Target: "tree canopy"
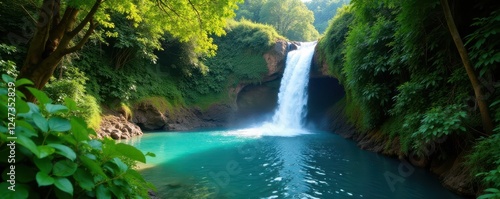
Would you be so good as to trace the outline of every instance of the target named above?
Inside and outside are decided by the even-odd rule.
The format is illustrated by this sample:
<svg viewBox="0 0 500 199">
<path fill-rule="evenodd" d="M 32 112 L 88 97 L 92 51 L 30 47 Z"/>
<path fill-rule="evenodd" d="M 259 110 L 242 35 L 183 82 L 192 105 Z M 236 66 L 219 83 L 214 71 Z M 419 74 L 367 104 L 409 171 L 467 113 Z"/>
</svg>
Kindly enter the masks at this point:
<svg viewBox="0 0 500 199">
<path fill-rule="evenodd" d="M 227 19 L 233 17 L 239 0 L 193 0 L 175 1 L 155 0 L 137 1 L 120 0 L 70 1 L 45 0 L 38 5 L 39 10 L 35 33 L 30 41 L 26 59 L 20 73 L 20 77 L 31 79 L 38 89 L 45 85 L 62 58 L 66 55 L 80 50 L 91 37 L 103 38 L 108 37 L 118 37 L 116 44 L 119 47 L 129 47 L 135 45 L 140 52 L 154 61 L 156 58 L 152 51 L 161 49 L 161 40 L 167 33 L 183 42 L 192 41 L 193 45 L 193 52 L 200 55 L 211 56 L 215 55 L 216 46 L 210 36 L 215 35 L 219 36 L 225 33 L 224 28 Z M 117 29 L 116 24 L 121 24 Z"/>
<path fill-rule="evenodd" d="M 241 9 L 237 11 L 238 16 L 236 17 L 239 19 L 244 18 L 256 22 L 271 25 L 282 35 L 291 40 L 302 41 L 309 41 L 316 40 L 320 35 L 313 25 L 314 20 L 314 15 L 312 11 L 308 9 L 302 1 L 298 0 L 248 0 L 243 4 L 241 5 Z"/>
<path fill-rule="evenodd" d="M 313 25 L 317 29 L 319 33 L 323 33 L 327 28 L 330 20 L 335 16 L 336 16 L 337 10 L 339 8 L 343 5 L 349 4 L 350 0 L 313 0 L 305 3 L 308 8 L 309 9 L 314 12 L 314 14 L 315 20 Z"/>
</svg>

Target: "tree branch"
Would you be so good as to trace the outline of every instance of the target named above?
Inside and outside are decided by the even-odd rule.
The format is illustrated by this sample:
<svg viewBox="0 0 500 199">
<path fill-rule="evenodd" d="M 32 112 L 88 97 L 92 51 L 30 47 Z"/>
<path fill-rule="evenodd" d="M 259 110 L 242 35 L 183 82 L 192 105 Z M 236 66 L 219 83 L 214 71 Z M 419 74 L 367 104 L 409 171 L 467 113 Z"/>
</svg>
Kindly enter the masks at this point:
<svg viewBox="0 0 500 199">
<path fill-rule="evenodd" d="M 200 31 L 203 31 L 203 26 L 201 16 L 199 12 L 191 1 L 192 0 L 188 0 L 189 3 L 193 9 L 196 13 L 197 14 L 200 27 Z"/>
<path fill-rule="evenodd" d="M 93 33 L 98 24 L 94 23 L 93 20 L 89 20 L 90 24 L 88 29 L 83 38 L 74 46 L 70 48 L 66 49 L 62 51 L 62 55 L 64 55 L 72 53 L 82 49 L 84 45 L 88 40 L 89 38 Z"/>
<path fill-rule="evenodd" d="M 92 20 L 94 15 L 97 11 L 99 7 L 102 2 L 102 0 L 96 0 L 96 1 L 93 6 L 89 12 L 76 28 L 69 32 L 68 35 L 71 37 L 73 37 L 81 31 L 82 31 L 85 26 L 90 22 L 90 24 Z"/>
</svg>

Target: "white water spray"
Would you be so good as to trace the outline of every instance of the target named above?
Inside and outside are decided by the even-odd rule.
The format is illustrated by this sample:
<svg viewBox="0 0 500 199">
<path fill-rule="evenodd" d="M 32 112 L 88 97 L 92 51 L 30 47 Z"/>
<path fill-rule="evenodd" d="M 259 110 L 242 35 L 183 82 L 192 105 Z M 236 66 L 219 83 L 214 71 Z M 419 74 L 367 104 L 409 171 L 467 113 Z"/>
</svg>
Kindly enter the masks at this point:
<svg viewBox="0 0 500 199">
<path fill-rule="evenodd" d="M 306 107 L 308 98 L 307 91 L 309 80 L 309 72 L 316 42 L 311 42 L 309 43 L 304 43 L 296 50 L 289 52 L 287 56 L 286 65 L 278 96 L 278 107 L 273 118 L 273 124 L 284 128 L 299 129 L 303 128 L 303 120 L 307 113 Z"/>
<path fill-rule="evenodd" d="M 290 136 L 288 137 L 309 133 L 303 128 L 304 124 L 304 119 L 307 113 L 307 103 L 308 95 L 307 91 L 309 80 L 309 75 L 311 63 L 315 47 L 317 42 L 308 42 L 306 43 L 301 43 L 297 50 L 290 51 L 287 56 L 286 64 L 278 95 L 278 106 L 271 121 L 264 123 L 261 127 L 239 130 L 227 133 L 231 135 L 235 134 L 241 136 Z"/>
</svg>

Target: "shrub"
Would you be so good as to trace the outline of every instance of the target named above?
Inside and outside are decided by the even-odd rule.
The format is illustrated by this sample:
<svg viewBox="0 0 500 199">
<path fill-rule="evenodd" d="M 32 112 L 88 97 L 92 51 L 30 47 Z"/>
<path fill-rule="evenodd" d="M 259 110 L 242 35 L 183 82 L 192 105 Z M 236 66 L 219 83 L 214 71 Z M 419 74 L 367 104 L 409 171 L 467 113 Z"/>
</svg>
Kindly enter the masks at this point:
<svg viewBox="0 0 500 199">
<path fill-rule="evenodd" d="M 0 194 L 4 198 L 109 198 L 136 198 L 147 197 L 147 190 L 153 186 L 146 182 L 138 172 L 133 169 L 135 162 L 145 162 L 145 155 L 135 147 L 121 143 L 117 143 L 110 139 L 99 140 L 89 138 L 96 136 L 95 130 L 87 127 L 86 122 L 80 117 L 70 115 L 78 108 L 75 102 L 69 98 L 64 99 L 66 105 L 53 104 L 51 99 L 43 92 L 32 88 L 27 88 L 38 100 L 39 104 L 28 103 L 23 100 L 23 94 L 17 90 L 15 100 L 15 111 L 8 102 L 12 102 L 8 96 L 13 96 L 14 86 L 24 86 L 31 83 L 24 79 L 16 81 L 6 75 L 2 75 L 3 81 L 0 85 L 0 130 L 0 154 L 6 158 L 10 152 L 8 144 L 13 142 L 7 133 L 11 125 L 6 122 L 15 122 L 15 140 L 16 153 L 15 161 L 16 177 L 15 192 L 8 189 L 9 169 L 4 170 L 2 175 L 3 181 L 0 185 Z M 1 162 L 1 168 L 7 168 L 11 166 L 5 162 Z"/>
<path fill-rule="evenodd" d="M 64 73 L 64 78 L 60 79 L 53 79 L 50 83 L 46 85 L 44 89 L 49 97 L 49 98 L 54 99 L 58 103 L 63 103 L 65 98 L 69 98 L 77 103 L 77 105 L 80 109 L 74 112 L 75 116 L 83 117 L 89 126 L 94 129 L 98 129 L 100 125 L 101 119 L 101 115 L 100 107 L 95 97 L 86 93 L 85 88 L 85 84 L 87 80 L 84 73 L 80 72 L 81 71 L 74 67 L 67 67 Z"/>
</svg>

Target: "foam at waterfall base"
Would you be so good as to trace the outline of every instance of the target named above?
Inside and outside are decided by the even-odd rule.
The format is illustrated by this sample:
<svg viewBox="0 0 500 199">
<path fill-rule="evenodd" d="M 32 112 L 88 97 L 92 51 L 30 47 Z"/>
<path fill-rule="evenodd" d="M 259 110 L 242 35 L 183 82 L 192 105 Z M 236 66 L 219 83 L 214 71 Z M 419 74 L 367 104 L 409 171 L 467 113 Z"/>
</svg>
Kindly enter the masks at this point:
<svg viewBox="0 0 500 199">
<path fill-rule="evenodd" d="M 225 135 L 231 136 L 252 137 L 274 136 L 283 137 L 293 137 L 301 135 L 310 134 L 311 134 L 311 132 L 305 129 L 289 128 L 284 126 L 280 126 L 272 123 L 264 123 L 262 126 L 250 128 L 240 129 L 226 132 Z"/>
</svg>

